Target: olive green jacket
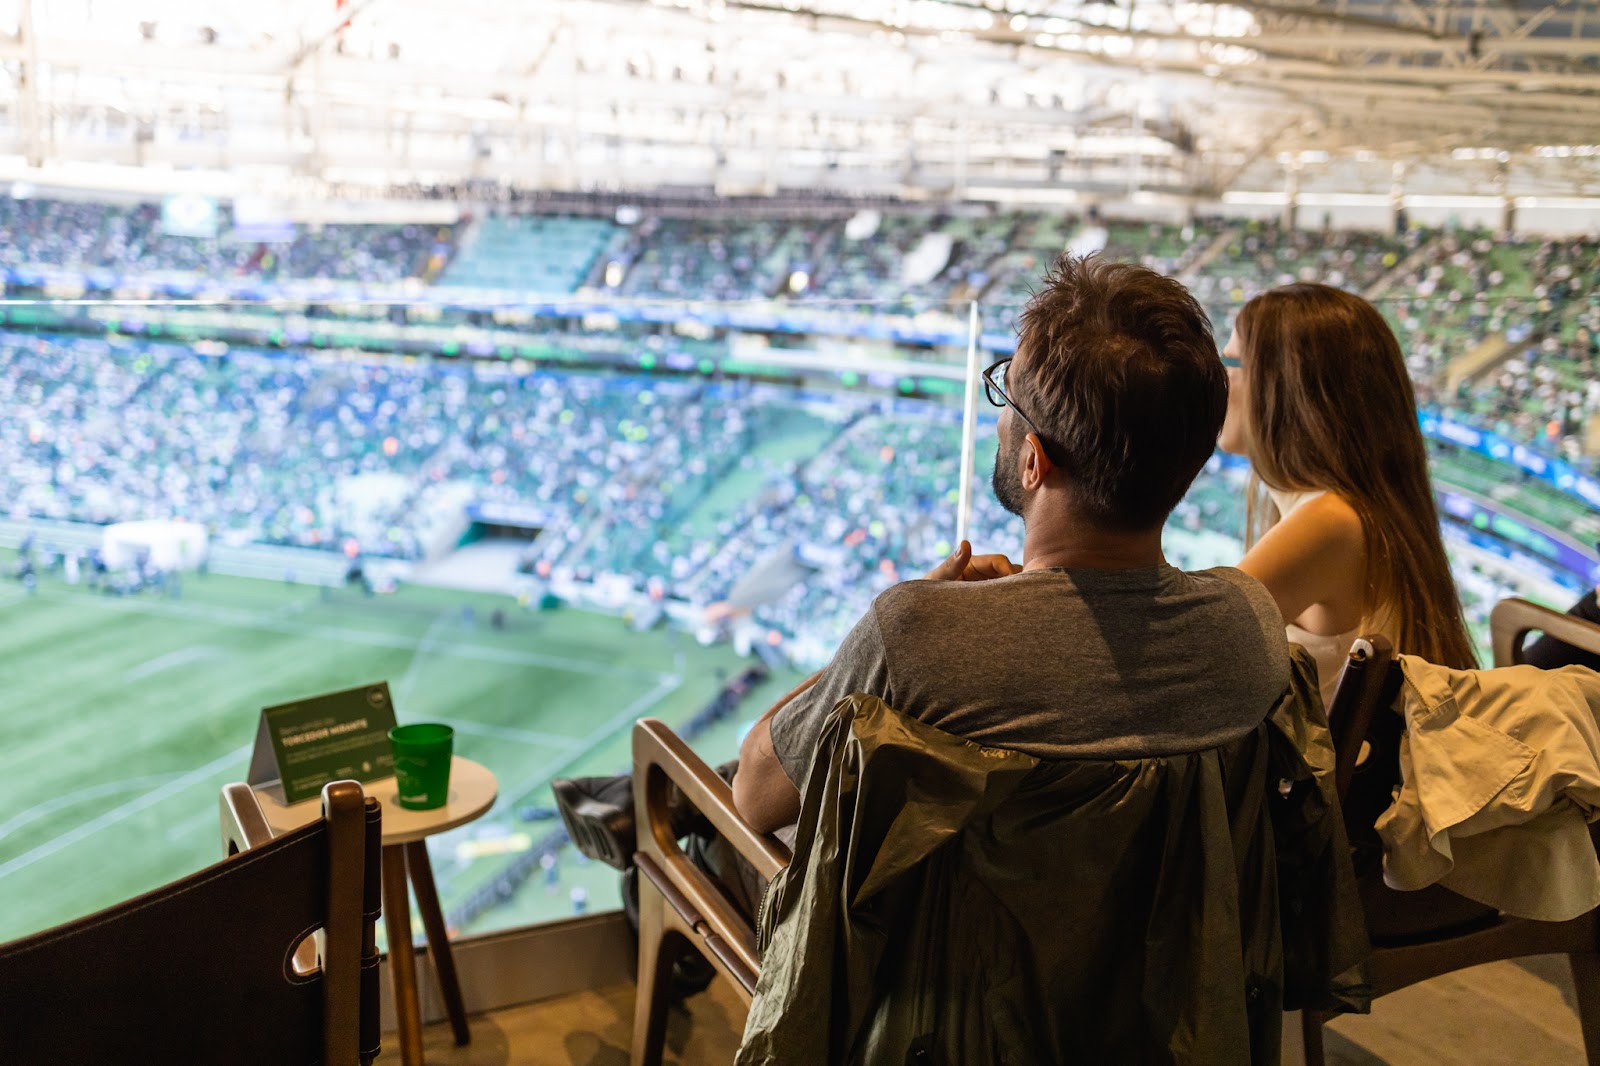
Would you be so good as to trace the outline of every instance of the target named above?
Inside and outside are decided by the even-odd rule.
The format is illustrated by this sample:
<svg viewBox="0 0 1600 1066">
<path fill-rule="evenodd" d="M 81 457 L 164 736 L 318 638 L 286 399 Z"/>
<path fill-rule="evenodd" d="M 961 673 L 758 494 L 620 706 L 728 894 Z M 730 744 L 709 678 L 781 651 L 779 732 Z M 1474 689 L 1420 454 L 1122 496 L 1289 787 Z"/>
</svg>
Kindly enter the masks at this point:
<svg viewBox="0 0 1600 1066">
<path fill-rule="evenodd" d="M 770 884 L 757 920 L 763 966 L 737 1064 L 783 1066 L 926 1063 L 935 1066 L 1190 1063 L 1206 1066 L 1277 1063 L 1284 1008 L 1366 1009 L 1359 973 L 1336 979 L 1363 961 L 1368 947 L 1332 779 L 1333 755 L 1310 658 L 1296 647 L 1292 686 L 1264 722 L 1240 739 L 1196 753 L 1128 760 L 1047 760 L 964 741 L 897 712 L 873 696 L 850 696 L 832 711 L 805 785 L 793 863 Z"/>
</svg>

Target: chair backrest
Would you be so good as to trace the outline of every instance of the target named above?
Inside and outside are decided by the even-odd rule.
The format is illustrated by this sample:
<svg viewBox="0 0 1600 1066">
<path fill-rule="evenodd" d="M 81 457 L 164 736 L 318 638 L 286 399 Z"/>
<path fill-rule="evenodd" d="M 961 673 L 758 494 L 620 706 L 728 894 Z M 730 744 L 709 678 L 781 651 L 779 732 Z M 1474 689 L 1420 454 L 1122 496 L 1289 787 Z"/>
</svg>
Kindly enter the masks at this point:
<svg viewBox="0 0 1600 1066">
<path fill-rule="evenodd" d="M 1290 950 L 1279 938 L 1283 865 L 1298 866 L 1321 893 L 1295 912 L 1299 928 L 1329 930 L 1296 942 L 1295 997 L 1322 996 L 1316 951 L 1341 974 L 1366 945 L 1352 919 L 1331 931 L 1333 910 L 1321 905 L 1343 885 L 1339 914 L 1357 915 L 1353 879 L 1332 867 L 1346 860 L 1342 828 L 1320 815 L 1335 809 L 1275 719 L 1216 748 L 1158 757 L 1042 760 L 1016 751 L 985 748 L 897 712 L 873 697 L 850 696 L 830 716 L 805 783 L 794 861 L 766 894 L 761 911 L 762 970 L 739 1062 L 924 1061 L 906 1054 L 925 1048 L 929 1061 L 1137 1061 L 1250 1062 L 1252 1044 L 1276 1049 Z"/>
<path fill-rule="evenodd" d="M 1352 645 L 1327 713 L 1336 756 L 1335 784 L 1357 872 L 1362 875 L 1382 867 L 1382 842 L 1376 830 L 1376 821 L 1389 806 L 1400 777 L 1399 744 L 1405 728 L 1401 716 L 1388 712 L 1398 694 L 1402 677 L 1391 643 L 1383 635 L 1359 637 Z"/>
<path fill-rule="evenodd" d="M 349 780 L 323 789 L 323 819 L 272 840 L 247 785 L 230 787 L 224 794 L 224 845 L 235 853 L 212 867 L 109 909 L 0 947 L 0 1061 L 9 1065 L 145 1062 L 347 1066 L 371 1062 L 378 1051 L 376 920 L 379 904 L 380 807 Z M 320 929 L 321 970 L 299 973 L 292 962 L 297 944 Z"/>
<path fill-rule="evenodd" d="M 1553 610 L 1520 598 L 1508 598 L 1497 603 L 1491 612 L 1490 621 L 1492 653 L 1495 667 L 1519 665 L 1524 662 L 1523 647 L 1529 633 L 1537 631 L 1589 652 L 1600 654 L 1600 628 L 1587 620 Z"/>
<path fill-rule="evenodd" d="M 1381 634 L 1358 637 L 1353 643 L 1338 681 L 1327 715 L 1336 755 L 1336 787 L 1341 800 L 1347 796 L 1364 744 L 1371 744 L 1370 734 L 1379 718 L 1380 711 L 1391 706 L 1399 690 L 1400 677 L 1391 642 Z M 1369 747 L 1367 763 L 1374 754 Z"/>
</svg>

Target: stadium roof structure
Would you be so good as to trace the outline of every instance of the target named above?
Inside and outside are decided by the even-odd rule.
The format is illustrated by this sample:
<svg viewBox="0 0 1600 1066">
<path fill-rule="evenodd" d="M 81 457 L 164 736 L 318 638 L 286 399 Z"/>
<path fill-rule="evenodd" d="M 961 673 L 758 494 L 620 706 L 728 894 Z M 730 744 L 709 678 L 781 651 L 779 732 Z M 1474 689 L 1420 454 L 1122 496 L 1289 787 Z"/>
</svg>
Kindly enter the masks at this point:
<svg viewBox="0 0 1600 1066">
<path fill-rule="evenodd" d="M 391 190 L 400 186 L 487 180 L 529 189 L 616 190 L 665 187 L 749 194 L 794 190 L 912 197 L 1060 201 L 1114 197 L 1207 201 L 1248 189 L 1592 196 L 1600 187 L 1600 0 L 1236 0 L 1227 4 L 1178 0 L 547 0 L 288 0 L 254 5 L 175 0 L 0 0 L 0 60 L 12 85 L 0 100 L 0 177 L 115 184 L 136 173 L 146 181 L 246 192 Z"/>
</svg>

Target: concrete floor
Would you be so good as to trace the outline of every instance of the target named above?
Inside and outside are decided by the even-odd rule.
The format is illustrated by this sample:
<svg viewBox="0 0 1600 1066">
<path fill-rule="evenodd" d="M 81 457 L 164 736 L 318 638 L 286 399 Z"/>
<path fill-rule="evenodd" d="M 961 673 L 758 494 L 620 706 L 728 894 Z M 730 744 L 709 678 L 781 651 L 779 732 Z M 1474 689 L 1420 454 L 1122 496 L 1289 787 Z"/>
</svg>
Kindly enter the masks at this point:
<svg viewBox="0 0 1600 1066">
<path fill-rule="evenodd" d="M 1546 1066 L 1581 1066 L 1585 1062 L 1569 972 L 1562 957 L 1541 957 L 1487 965 L 1436 979 L 1377 1001 L 1370 1016 L 1340 1018 L 1330 1025 L 1325 1039 L 1329 1066 L 1501 1066 L 1531 1062 Z M 495 1012 L 472 1019 L 473 1044 L 455 1049 L 447 1025 L 434 1025 L 426 1031 L 426 1059 L 430 1066 L 628 1066 L 634 987 L 624 984 Z M 742 1027 L 744 1007 L 721 982 L 671 1015 L 667 1063 L 697 1066 L 731 1063 Z M 378 1061 L 381 1066 L 398 1066 L 392 1035 Z"/>
</svg>

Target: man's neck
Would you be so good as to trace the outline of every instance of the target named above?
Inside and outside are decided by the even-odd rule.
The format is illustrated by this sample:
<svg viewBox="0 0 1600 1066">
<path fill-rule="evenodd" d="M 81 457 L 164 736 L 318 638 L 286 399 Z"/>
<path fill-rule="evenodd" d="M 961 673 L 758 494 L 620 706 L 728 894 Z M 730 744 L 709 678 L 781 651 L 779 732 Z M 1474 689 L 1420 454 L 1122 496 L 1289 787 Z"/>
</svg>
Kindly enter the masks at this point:
<svg viewBox="0 0 1600 1066">
<path fill-rule="evenodd" d="M 1166 562 L 1161 547 L 1161 527 L 1138 532 L 1109 531 L 1073 523 L 1030 524 L 1025 535 L 1023 554 L 1023 570 L 1059 568 L 1130 569 L 1158 566 Z"/>
</svg>

